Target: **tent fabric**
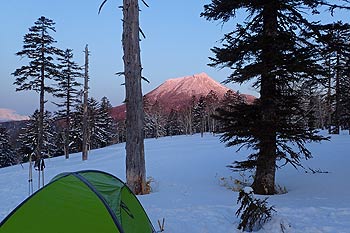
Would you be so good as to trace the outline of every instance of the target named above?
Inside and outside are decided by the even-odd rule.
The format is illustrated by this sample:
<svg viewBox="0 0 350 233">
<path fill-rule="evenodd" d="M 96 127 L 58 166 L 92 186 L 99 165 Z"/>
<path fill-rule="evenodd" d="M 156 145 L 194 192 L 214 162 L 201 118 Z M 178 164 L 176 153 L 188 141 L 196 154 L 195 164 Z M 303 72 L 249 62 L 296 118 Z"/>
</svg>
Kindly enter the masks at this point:
<svg viewBox="0 0 350 233">
<path fill-rule="evenodd" d="M 60 174 L 53 178 L 50 183 L 25 200 L 0 223 L 0 233 L 42 233 L 46 232 L 55 233 L 99 232 L 108 233 L 155 233 L 153 226 L 139 201 L 123 181 L 112 175 L 101 171 L 88 170 L 84 171 L 65 173 Z"/>
</svg>

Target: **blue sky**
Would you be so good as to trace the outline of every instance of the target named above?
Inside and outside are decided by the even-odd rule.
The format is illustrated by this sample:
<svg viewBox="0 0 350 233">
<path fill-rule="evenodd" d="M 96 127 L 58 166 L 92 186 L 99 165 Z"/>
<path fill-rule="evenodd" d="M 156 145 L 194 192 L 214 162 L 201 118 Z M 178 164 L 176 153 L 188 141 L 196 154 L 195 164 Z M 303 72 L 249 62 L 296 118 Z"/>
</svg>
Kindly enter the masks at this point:
<svg viewBox="0 0 350 233">
<path fill-rule="evenodd" d="M 118 6 L 122 4 L 122 0 L 108 0 L 99 16 L 97 12 L 102 0 L 23 0 L 21 1 L 6 1 L 2 2 L 0 18 L 0 28 L 1 32 L 0 43 L 0 108 L 14 109 L 19 114 L 31 115 L 38 106 L 38 94 L 31 91 L 16 92 L 13 83 L 15 79 L 11 74 L 15 69 L 27 63 L 14 54 L 22 49 L 23 43 L 23 37 L 38 18 L 42 15 L 53 20 L 56 24 L 56 33 L 51 35 L 59 42 L 55 45 L 61 49 L 72 48 L 77 63 L 83 65 L 84 61 L 83 49 L 87 43 L 91 52 L 90 61 L 90 96 L 100 100 L 103 96 L 107 96 L 113 105 L 118 105 L 123 101 L 124 93 L 123 78 L 113 75 L 123 70 L 121 37 L 122 33 L 122 14 Z M 143 70 L 143 75 L 150 80 L 150 84 L 143 82 L 143 94 L 153 89 L 168 79 L 204 72 L 221 83 L 229 73 L 229 69 L 220 70 L 206 66 L 211 55 L 210 48 L 217 45 L 223 34 L 233 28 L 234 23 L 229 23 L 223 27 L 217 22 L 209 22 L 199 17 L 204 5 L 210 2 L 209 0 L 196 1 L 192 0 L 179 0 L 175 1 L 165 0 L 148 0 L 149 8 L 142 6 L 140 17 L 141 27 L 147 38 L 141 41 L 141 54 Z M 255 91 L 250 86 L 229 85 L 233 89 L 245 93 L 257 95 Z M 54 106 L 48 102 L 46 106 L 47 110 L 54 110 Z"/>
</svg>

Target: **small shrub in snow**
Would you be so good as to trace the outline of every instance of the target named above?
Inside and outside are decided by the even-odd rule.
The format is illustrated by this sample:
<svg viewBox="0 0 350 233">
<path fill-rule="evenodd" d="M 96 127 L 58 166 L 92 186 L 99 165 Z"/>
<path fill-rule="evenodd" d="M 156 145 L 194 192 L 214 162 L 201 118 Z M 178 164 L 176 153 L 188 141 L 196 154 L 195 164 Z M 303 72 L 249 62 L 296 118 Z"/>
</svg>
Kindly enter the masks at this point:
<svg viewBox="0 0 350 233">
<path fill-rule="evenodd" d="M 239 174 L 240 178 L 233 178 L 232 176 L 226 177 L 220 177 L 219 180 L 219 185 L 227 188 L 233 191 L 238 192 L 244 188 L 244 187 L 249 186 L 252 184 L 253 179 L 253 175 L 252 174 L 248 174 L 247 176 L 246 172 L 243 171 L 239 172 Z"/>
<path fill-rule="evenodd" d="M 147 193 L 156 192 L 160 191 L 159 190 L 159 183 L 152 177 L 147 177 L 146 184 L 146 189 Z"/>
<path fill-rule="evenodd" d="M 281 186 L 278 184 L 274 186 L 276 187 L 275 188 L 276 194 L 284 194 L 288 193 L 288 191 L 286 187 L 285 186 Z"/>
<path fill-rule="evenodd" d="M 238 226 L 238 229 L 251 232 L 252 231 L 256 231 L 262 228 L 262 226 L 272 218 L 272 212 L 275 212 L 273 206 L 269 207 L 267 205 L 267 197 L 263 200 L 258 199 L 254 197 L 253 189 L 250 187 L 246 187 L 240 191 L 237 203 L 241 203 L 241 205 L 237 211 L 236 214 L 237 217 L 240 217 L 241 220 Z"/>
</svg>

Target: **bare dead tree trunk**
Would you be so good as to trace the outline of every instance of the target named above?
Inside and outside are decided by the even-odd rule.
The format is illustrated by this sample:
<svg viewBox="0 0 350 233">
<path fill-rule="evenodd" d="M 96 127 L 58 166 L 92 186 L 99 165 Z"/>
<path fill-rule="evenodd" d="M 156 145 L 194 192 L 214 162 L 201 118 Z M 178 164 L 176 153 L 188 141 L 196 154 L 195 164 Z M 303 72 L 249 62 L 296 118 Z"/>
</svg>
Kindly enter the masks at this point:
<svg viewBox="0 0 350 233">
<path fill-rule="evenodd" d="M 124 55 L 123 59 L 124 63 L 125 84 L 126 92 L 126 172 L 127 184 L 132 191 L 136 194 L 146 194 L 146 174 L 144 148 L 144 130 L 143 132 L 144 116 L 141 83 L 141 64 L 139 38 L 139 9 L 138 0 L 123 0 L 123 34 L 122 39 Z"/>
<path fill-rule="evenodd" d="M 88 45 L 86 45 L 85 50 L 85 66 L 84 85 L 84 94 L 83 113 L 83 122 L 82 149 L 82 160 L 87 160 L 88 158 L 88 82 L 89 78 L 88 71 L 89 66 L 88 55 L 89 57 Z"/>
</svg>

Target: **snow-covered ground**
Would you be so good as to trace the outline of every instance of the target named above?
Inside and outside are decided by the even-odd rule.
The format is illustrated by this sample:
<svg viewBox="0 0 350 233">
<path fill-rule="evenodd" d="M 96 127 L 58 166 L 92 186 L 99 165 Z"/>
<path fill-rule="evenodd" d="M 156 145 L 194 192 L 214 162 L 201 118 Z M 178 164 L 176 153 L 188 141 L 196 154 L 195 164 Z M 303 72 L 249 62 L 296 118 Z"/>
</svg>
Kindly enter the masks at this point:
<svg viewBox="0 0 350 233">
<path fill-rule="evenodd" d="M 218 137 L 207 134 L 202 139 L 199 135 L 170 137 L 146 140 L 145 144 L 147 175 L 153 178 L 152 186 L 153 190 L 151 194 L 138 197 L 157 230 L 157 220 L 165 219 L 165 233 L 193 233 L 238 232 L 237 227 L 239 220 L 234 216 L 238 206 L 236 202 L 238 193 L 228 189 L 227 186 L 231 186 L 231 180 L 243 178 L 237 173 L 233 173 L 225 167 L 234 160 L 238 160 L 248 153 L 244 150 L 238 153 L 232 148 L 227 148 L 220 142 Z M 304 166 L 323 172 L 314 174 L 292 168 L 287 166 L 277 172 L 277 183 L 288 190 L 287 194 L 277 195 L 269 197 L 268 203 L 275 206 L 277 211 L 272 220 L 259 231 L 266 233 L 282 232 L 281 225 L 285 232 L 316 233 L 326 232 L 339 233 L 350 232 L 350 136 L 345 135 L 333 136 L 330 142 L 323 142 L 319 144 L 310 144 L 309 147 L 313 153 L 314 159 L 305 161 Z M 125 144 L 119 144 L 90 152 L 88 161 L 81 161 L 81 154 L 73 154 L 69 160 L 59 157 L 46 160 L 45 183 L 57 174 L 63 172 L 90 169 L 102 170 L 113 174 L 125 180 Z M 23 200 L 28 196 L 28 163 L 11 167 L 0 169 L 0 221 L 4 218 Z M 37 173 L 34 173 L 34 187 L 37 187 Z"/>
</svg>

